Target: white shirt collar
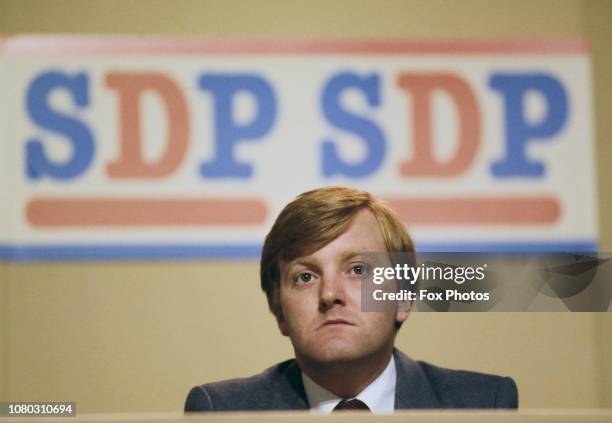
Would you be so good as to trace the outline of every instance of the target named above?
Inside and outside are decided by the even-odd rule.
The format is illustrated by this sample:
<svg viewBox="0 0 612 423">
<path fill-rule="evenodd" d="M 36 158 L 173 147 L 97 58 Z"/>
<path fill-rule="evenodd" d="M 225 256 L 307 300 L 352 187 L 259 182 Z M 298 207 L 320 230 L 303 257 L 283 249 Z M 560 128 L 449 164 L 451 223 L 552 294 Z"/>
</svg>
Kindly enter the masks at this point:
<svg viewBox="0 0 612 423">
<path fill-rule="evenodd" d="M 396 373 L 395 361 L 392 355 L 388 364 L 384 371 L 355 397 L 365 403 L 374 414 L 387 414 L 393 412 L 395 403 Z M 334 394 L 324 389 L 302 372 L 302 378 L 305 391 L 311 411 L 320 413 L 329 414 L 342 399 L 338 397 Z"/>
</svg>

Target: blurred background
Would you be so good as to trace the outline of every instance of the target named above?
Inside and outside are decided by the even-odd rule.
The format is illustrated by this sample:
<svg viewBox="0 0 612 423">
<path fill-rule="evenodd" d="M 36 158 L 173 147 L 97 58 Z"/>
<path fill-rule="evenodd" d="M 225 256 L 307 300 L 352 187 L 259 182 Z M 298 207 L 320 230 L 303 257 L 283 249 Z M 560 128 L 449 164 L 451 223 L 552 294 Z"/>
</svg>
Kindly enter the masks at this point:
<svg viewBox="0 0 612 423">
<path fill-rule="evenodd" d="M 280 336 L 259 286 L 257 260 L 190 260 L 173 262 L 0 262 L 0 400 L 29 401 L 77 401 L 78 412 L 181 411 L 188 388 L 205 382 L 254 374 L 293 355 L 288 340 Z M 431 1 L 294 1 L 290 0 L 246 1 L 0 0 L 0 34 L 5 36 L 23 34 L 126 34 L 278 39 L 502 39 L 583 38 L 590 44 L 592 71 L 599 240 L 601 251 L 612 251 L 612 2 L 603 0 L 525 1 L 485 0 Z M 413 357 L 444 366 L 512 376 L 518 382 L 521 407 L 537 408 L 612 407 L 612 316 L 608 313 L 414 313 L 399 333 L 397 346 Z"/>
</svg>

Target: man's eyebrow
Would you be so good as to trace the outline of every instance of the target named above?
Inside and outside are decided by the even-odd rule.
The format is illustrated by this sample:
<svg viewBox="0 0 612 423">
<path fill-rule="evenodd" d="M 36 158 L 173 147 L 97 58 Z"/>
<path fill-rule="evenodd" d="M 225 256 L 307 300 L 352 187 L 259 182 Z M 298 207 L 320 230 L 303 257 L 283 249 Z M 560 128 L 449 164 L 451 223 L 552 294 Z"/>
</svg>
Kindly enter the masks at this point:
<svg viewBox="0 0 612 423">
<path fill-rule="evenodd" d="M 294 265 L 311 266 L 318 267 L 316 259 L 311 258 L 311 256 L 303 256 L 293 260 L 290 262 L 285 264 L 285 267 L 289 267 Z M 343 262 L 356 257 L 360 257 L 369 253 L 366 249 L 359 250 L 349 250 L 341 254 L 341 261 Z"/>
<path fill-rule="evenodd" d="M 287 269 L 288 268 L 292 266 L 299 265 L 307 267 L 318 267 L 317 264 L 317 260 L 313 259 L 309 256 L 304 256 L 306 257 L 300 257 L 286 264 Z"/>
<path fill-rule="evenodd" d="M 349 260 L 353 258 L 360 257 L 367 253 L 367 251 L 365 250 L 350 250 L 342 254 L 342 261 L 344 262 Z"/>
</svg>

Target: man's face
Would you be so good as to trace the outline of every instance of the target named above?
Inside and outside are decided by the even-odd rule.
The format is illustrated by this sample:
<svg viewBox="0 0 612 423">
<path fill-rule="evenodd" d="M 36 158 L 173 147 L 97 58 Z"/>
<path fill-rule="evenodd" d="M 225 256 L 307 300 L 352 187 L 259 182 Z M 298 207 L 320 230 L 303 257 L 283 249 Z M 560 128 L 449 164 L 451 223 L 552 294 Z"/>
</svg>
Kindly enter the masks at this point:
<svg viewBox="0 0 612 423">
<path fill-rule="evenodd" d="M 298 258 L 288 263 L 281 263 L 280 301 L 283 315 L 279 318 L 279 326 L 283 335 L 290 337 L 298 360 L 321 364 L 352 362 L 387 355 L 392 351 L 395 332 L 395 322 L 405 320 L 406 312 L 389 311 L 385 312 L 361 312 L 361 284 L 366 272 L 370 271 L 362 258 L 362 253 L 387 251 L 374 214 L 365 209 L 357 214 L 346 231 L 333 241 L 311 255 Z"/>
</svg>

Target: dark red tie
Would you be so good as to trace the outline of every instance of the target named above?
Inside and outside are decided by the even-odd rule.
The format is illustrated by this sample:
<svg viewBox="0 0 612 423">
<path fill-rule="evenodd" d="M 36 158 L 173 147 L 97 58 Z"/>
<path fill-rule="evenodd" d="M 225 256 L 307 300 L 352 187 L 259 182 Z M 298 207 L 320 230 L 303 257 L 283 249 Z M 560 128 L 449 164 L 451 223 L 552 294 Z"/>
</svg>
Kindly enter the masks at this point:
<svg viewBox="0 0 612 423">
<path fill-rule="evenodd" d="M 347 410 L 365 410 L 370 411 L 369 407 L 365 403 L 358 399 L 351 399 L 349 400 L 343 400 L 339 402 L 333 410 L 333 412 Z"/>
</svg>

